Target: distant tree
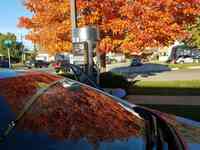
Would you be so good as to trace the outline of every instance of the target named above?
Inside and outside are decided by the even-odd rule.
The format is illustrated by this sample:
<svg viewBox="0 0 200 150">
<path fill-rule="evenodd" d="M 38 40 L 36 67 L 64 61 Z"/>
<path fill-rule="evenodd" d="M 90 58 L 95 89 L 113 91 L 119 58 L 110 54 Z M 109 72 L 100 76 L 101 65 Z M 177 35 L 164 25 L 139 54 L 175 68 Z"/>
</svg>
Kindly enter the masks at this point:
<svg viewBox="0 0 200 150">
<path fill-rule="evenodd" d="M 6 40 L 10 40 L 14 43 L 16 40 L 16 36 L 14 34 L 10 33 L 5 34 L 1 33 L 0 34 L 0 53 L 6 56 L 7 56 L 7 50 L 4 44 L 5 39 Z"/>
<path fill-rule="evenodd" d="M 19 61 L 21 58 L 22 54 L 22 50 L 24 47 L 23 43 L 17 42 L 17 38 L 15 34 L 11 33 L 5 33 L 7 34 L 0 33 L 0 53 L 7 57 L 8 57 L 7 54 L 8 56 L 7 51 L 7 49 L 4 44 L 5 41 L 7 40 L 11 40 L 13 44 L 12 45 L 10 53 L 11 51 L 11 58 L 15 60 L 15 61 Z"/>
<path fill-rule="evenodd" d="M 189 32 L 190 30 L 191 36 L 187 39 L 187 43 L 192 46 L 195 47 L 196 47 L 200 48 L 200 16 L 197 20 L 196 24 L 193 25 L 189 27 Z"/>
</svg>

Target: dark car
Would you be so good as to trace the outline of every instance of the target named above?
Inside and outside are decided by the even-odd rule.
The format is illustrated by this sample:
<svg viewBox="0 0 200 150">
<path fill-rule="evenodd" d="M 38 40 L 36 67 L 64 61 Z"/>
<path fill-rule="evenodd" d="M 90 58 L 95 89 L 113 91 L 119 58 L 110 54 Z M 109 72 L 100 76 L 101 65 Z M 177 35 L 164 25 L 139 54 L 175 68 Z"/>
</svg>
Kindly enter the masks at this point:
<svg viewBox="0 0 200 150">
<path fill-rule="evenodd" d="M 141 66 L 142 64 L 141 59 L 139 58 L 133 58 L 131 61 L 130 67 L 131 66 L 132 67 L 137 66 Z"/>
<path fill-rule="evenodd" d="M 0 60 L 0 68 L 9 68 L 9 61 L 7 60 Z"/>
<path fill-rule="evenodd" d="M 48 67 L 50 63 L 42 60 L 36 60 L 35 63 L 35 67 L 38 68 L 42 68 L 43 67 L 48 68 Z"/>
<path fill-rule="evenodd" d="M 197 55 L 193 56 L 193 59 L 195 63 L 200 63 L 200 55 Z"/>
<path fill-rule="evenodd" d="M 35 67 L 35 61 L 33 60 L 29 60 L 25 62 L 25 66 L 29 68 L 30 69 Z"/>
<path fill-rule="evenodd" d="M 69 79 L 49 74 L 33 72 L 18 72 L 10 71 L 0 72 L 0 149 L 5 150 L 45 150 L 49 149 L 60 150 L 113 150 L 155 150 L 153 149 L 173 150 L 200 149 L 200 123 L 141 107 L 132 104 L 91 87 Z"/>
<path fill-rule="evenodd" d="M 34 68 L 32 67 L 40 68 L 44 68 L 42 67 L 49 68 L 47 67 L 51 64 L 50 63 L 42 60 L 29 60 L 31 61 L 27 61 L 25 65 L 29 68 Z"/>
</svg>

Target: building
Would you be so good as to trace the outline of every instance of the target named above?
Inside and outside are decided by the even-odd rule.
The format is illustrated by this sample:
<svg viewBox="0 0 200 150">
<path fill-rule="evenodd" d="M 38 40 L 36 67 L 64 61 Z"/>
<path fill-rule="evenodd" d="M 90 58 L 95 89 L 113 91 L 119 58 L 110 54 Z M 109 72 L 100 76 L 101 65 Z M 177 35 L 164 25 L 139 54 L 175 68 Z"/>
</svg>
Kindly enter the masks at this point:
<svg viewBox="0 0 200 150">
<path fill-rule="evenodd" d="M 117 62 L 125 62 L 126 60 L 125 54 L 119 53 L 114 53 L 110 52 L 106 54 L 106 57 L 111 60 L 113 60 Z"/>
<path fill-rule="evenodd" d="M 55 56 L 50 54 L 46 51 L 39 51 L 37 54 L 35 59 L 37 60 L 41 60 L 46 62 L 50 62 L 55 61 Z"/>
<path fill-rule="evenodd" d="M 159 62 L 168 62 L 172 60 L 173 58 L 173 53 L 172 55 L 173 51 L 173 48 L 177 46 L 183 45 L 184 44 L 177 41 L 172 45 L 167 47 L 159 48 L 158 57 Z"/>
<path fill-rule="evenodd" d="M 5 57 L 4 55 L 0 53 L 0 61 L 6 58 Z"/>
</svg>

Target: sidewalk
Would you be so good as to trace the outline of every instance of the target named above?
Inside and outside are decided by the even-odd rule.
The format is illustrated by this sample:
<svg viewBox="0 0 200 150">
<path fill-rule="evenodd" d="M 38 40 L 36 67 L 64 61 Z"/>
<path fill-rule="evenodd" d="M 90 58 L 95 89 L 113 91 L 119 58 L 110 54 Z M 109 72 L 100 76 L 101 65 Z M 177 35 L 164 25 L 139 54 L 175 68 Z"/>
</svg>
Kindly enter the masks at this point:
<svg viewBox="0 0 200 150">
<path fill-rule="evenodd" d="M 128 95 L 125 99 L 129 102 L 136 104 L 148 104 L 157 105 L 155 104 L 160 105 L 183 105 L 198 106 L 196 105 L 200 106 L 200 96 L 151 96 L 135 95 Z"/>
</svg>

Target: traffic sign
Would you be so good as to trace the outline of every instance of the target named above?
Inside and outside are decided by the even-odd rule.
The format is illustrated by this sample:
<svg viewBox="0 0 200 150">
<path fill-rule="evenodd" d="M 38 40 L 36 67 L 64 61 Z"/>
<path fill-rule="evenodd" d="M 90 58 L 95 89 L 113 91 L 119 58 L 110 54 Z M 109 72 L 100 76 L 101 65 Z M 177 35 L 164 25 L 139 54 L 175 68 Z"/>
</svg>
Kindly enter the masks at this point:
<svg viewBox="0 0 200 150">
<path fill-rule="evenodd" d="M 6 40 L 5 39 L 4 44 L 6 48 L 11 48 L 13 44 L 14 43 L 10 40 Z"/>
</svg>

